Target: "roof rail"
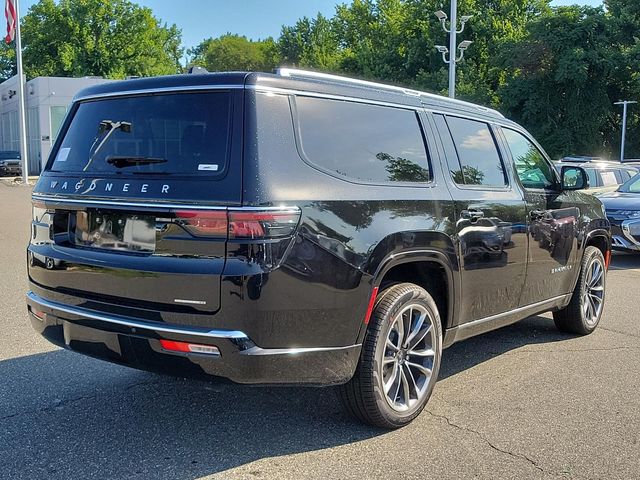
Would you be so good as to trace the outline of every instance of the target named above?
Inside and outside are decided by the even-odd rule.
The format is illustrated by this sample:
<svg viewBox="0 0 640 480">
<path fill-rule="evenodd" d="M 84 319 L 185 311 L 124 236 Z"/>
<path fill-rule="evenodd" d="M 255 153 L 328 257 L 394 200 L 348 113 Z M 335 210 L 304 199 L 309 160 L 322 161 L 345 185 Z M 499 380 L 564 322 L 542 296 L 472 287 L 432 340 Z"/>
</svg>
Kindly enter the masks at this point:
<svg viewBox="0 0 640 480">
<path fill-rule="evenodd" d="M 396 91 L 408 95 L 413 96 L 430 98 L 447 101 L 458 104 L 477 109 L 484 112 L 492 113 L 500 117 L 505 118 L 502 114 L 496 110 L 478 105 L 469 102 L 453 99 L 430 93 L 398 86 L 375 82 L 337 75 L 320 72 L 283 67 L 276 68 L 276 74 L 284 77 L 317 79 L 343 83 L 347 83 L 375 88 L 382 90 Z"/>
</svg>

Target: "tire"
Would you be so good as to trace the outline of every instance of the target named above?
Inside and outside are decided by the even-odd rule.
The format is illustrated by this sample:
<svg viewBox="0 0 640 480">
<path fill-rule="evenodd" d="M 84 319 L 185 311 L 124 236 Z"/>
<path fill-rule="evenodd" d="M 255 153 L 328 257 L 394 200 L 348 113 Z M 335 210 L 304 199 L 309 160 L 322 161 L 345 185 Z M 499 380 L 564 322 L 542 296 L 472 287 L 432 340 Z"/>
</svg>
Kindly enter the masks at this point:
<svg viewBox="0 0 640 480">
<path fill-rule="evenodd" d="M 408 283 L 400 283 L 388 287 L 380 293 L 370 320 L 363 344 L 360 359 L 353 378 L 347 383 L 338 387 L 339 398 L 348 412 L 363 422 L 381 428 L 394 429 L 407 425 L 424 409 L 436 382 L 440 366 L 442 349 L 442 330 L 439 313 L 435 302 L 429 293 L 419 286 Z"/>
<path fill-rule="evenodd" d="M 566 307 L 553 313 L 554 321 L 557 328 L 564 332 L 585 335 L 592 333 L 596 328 L 601 318 L 605 299 L 606 275 L 605 261 L 602 252 L 597 248 L 589 245 L 585 250 L 581 264 L 578 280 L 570 302 Z"/>
</svg>

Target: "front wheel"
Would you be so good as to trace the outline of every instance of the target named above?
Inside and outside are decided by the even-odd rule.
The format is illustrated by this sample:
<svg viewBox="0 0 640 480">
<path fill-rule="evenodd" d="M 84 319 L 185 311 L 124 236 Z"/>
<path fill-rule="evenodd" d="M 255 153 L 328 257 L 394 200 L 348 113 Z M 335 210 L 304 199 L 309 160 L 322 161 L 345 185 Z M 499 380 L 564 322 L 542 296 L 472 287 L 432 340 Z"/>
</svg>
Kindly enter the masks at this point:
<svg viewBox="0 0 640 480">
<path fill-rule="evenodd" d="M 436 303 L 427 291 L 415 284 L 404 283 L 391 286 L 380 293 L 378 302 L 371 317 L 358 366 L 353 378 L 346 384 L 339 387 L 340 400 L 350 413 L 365 423 L 384 428 L 399 428 L 411 422 L 424 408 L 431 394 L 439 372 L 442 348 L 442 328 Z"/>
<path fill-rule="evenodd" d="M 595 330 L 601 318 L 605 297 L 606 266 L 603 254 L 598 248 L 589 245 L 585 250 L 577 283 L 570 302 L 566 307 L 553 313 L 555 325 L 562 331 L 583 335 L 589 334 Z"/>
</svg>

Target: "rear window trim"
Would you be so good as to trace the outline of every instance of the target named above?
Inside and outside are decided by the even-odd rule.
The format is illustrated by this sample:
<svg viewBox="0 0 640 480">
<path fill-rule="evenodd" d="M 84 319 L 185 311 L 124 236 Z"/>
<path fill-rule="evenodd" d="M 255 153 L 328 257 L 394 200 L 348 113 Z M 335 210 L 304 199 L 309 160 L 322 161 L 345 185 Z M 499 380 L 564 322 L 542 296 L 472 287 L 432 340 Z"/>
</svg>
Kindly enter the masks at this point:
<svg viewBox="0 0 640 480">
<path fill-rule="evenodd" d="M 199 181 L 224 180 L 229 172 L 229 164 L 235 135 L 236 126 L 234 121 L 237 99 L 231 94 L 233 90 L 245 89 L 243 85 L 233 85 L 220 88 L 209 86 L 181 87 L 132 91 L 113 92 L 113 94 L 98 94 L 74 99 L 70 107 L 47 160 L 43 172 L 53 176 L 60 176 L 74 178 L 85 178 L 89 176 L 104 178 L 114 178 L 118 179 L 127 178 L 146 179 L 150 180 L 162 178 L 162 177 L 179 180 L 192 180 Z M 162 175 L 151 173 L 134 174 L 123 172 L 85 172 L 52 170 L 53 165 L 72 121 L 80 105 L 88 103 L 98 102 L 104 99 L 112 100 L 121 98 L 148 97 L 166 95 L 178 95 L 185 92 L 190 93 L 198 93 L 217 92 L 228 91 L 230 95 L 228 116 L 229 126 L 224 170 L 216 174 L 212 174 L 205 171 L 195 174 L 168 174 Z"/>
<path fill-rule="evenodd" d="M 408 105 L 374 102 L 364 99 L 360 99 L 318 94 L 308 94 L 305 92 L 297 92 L 288 94 L 291 113 L 293 122 L 294 136 L 297 151 L 300 157 L 307 165 L 324 174 L 345 182 L 357 185 L 403 188 L 432 188 L 436 186 L 434 170 L 432 166 L 432 153 L 430 152 L 429 145 L 421 113 L 424 109 L 421 107 L 413 107 Z M 341 176 L 334 171 L 325 168 L 317 164 L 308 158 L 302 145 L 302 140 L 299 115 L 296 102 L 296 97 L 308 97 L 312 98 L 346 102 L 405 110 L 414 113 L 416 117 L 416 121 L 420 132 L 425 152 L 429 174 L 429 180 L 425 182 L 417 182 L 395 181 L 378 182 L 362 180 L 353 177 Z"/>
</svg>

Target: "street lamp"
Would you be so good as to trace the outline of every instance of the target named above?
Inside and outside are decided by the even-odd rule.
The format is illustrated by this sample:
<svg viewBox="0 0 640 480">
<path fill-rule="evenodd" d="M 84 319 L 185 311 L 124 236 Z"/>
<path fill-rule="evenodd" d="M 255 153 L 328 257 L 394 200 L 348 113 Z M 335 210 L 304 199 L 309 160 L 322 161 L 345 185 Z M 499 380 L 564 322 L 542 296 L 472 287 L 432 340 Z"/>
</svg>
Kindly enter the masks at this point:
<svg viewBox="0 0 640 480">
<path fill-rule="evenodd" d="M 438 52 L 442 53 L 444 63 L 449 65 L 449 97 L 455 98 L 455 71 L 456 65 L 464 56 L 464 51 L 473 43 L 469 41 L 463 41 L 456 47 L 456 35 L 463 32 L 466 24 L 472 17 L 471 15 L 463 15 L 460 19 L 460 27 L 458 30 L 457 13 L 457 0 L 451 0 L 451 19 L 447 29 L 447 15 L 444 11 L 440 10 L 435 13 L 444 31 L 449 34 L 449 48 L 441 46 L 436 46 Z M 460 52 L 458 58 L 455 58 L 456 49 Z M 445 55 L 451 51 L 449 60 Z"/>
<path fill-rule="evenodd" d="M 621 144 L 620 163 L 624 163 L 625 149 L 626 128 L 627 118 L 627 106 L 630 104 L 636 104 L 638 101 L 620 101 L 613 104 L 618 105 L 623 105 L 623 120 L 622 133 Z"/>
</svg>

